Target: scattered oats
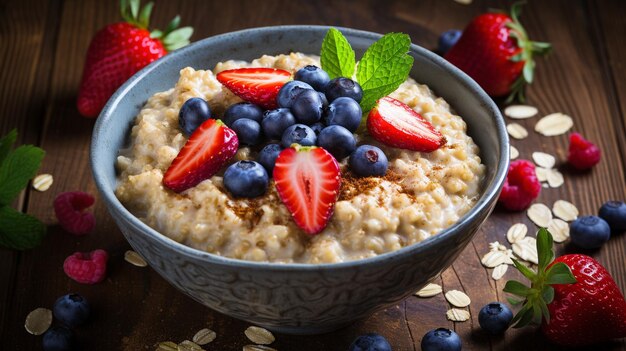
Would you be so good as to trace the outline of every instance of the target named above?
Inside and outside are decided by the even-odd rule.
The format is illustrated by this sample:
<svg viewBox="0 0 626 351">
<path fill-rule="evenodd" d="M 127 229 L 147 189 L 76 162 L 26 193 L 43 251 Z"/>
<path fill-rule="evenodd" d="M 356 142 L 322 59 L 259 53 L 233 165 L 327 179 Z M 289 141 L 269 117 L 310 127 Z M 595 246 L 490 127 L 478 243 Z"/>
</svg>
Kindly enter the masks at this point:
<svg viewBox="0 0 626 351">
<path fill-rule="evenodd" d="M 508 269 L 508 265 L 507 264 L 503 264 L 494 268 L 494 269 L 492 272 L 492 277 L 494 280 L 498 280 L 502 278 Z"/>
<path fill-rule="evenodd" d="M 452 308 L 446 312 L 447 319 L 454 322 L 462 322 L 467 321 L 470 317 L 470 313 L 466 310 L 456 308 Z"/>
<path fill-rule="evenodd" d="M 32 183 L 32 187 L 36 190 L 42 192 L 48 190 L 51 186 L 53 182 L 53 176 L 49 174 L 40 174 L 33 179 Z"/>
<path fill-rule="evenodd" d="M 124 258 L 127 262 L 134 265 L 138 267 L 146 267 L 147 265 L 146 261 L 136 252 L 132 250 L 127 250 L 125 253 Z"/>
<path fill-rule="evenodd" d="M 505 255 L 506 253 L 506 259 L 504 263 L 510 265 L 514 265 L 514 263 L 512 259 L 513 257 L 513 251 L 511 249 L 507 249 Z"/>
<path fill-rule="evenodd" d="M 522 223 L 517 223 L 513 225 L 512 225 L 507 232 L 506 237 L 507 235 L 507 240 L 512 244 L 522 239 L 526 236 L 528 229 L 526 225 Z"/>
<path fill-rule="evenodd" d="M 567 132 L 573 125 L 573 121 L 571 117 L 561 113 L 554 113 L 544 117 L 539 120 L 535 126 L 535 131 L 545 136 L 554 136 L 563 134 Z"/>
<path fill-rule="evenodd" d="M 536 247 L 536 239 L 533 237 L 528 237 L 528 236 L 513 244 L 512 245 L 513 251 L 517 256 L 523 260 L 536 264 L 538 264 L 538 255 Z"/>
<path fill-rule="evenodd" d="M 533 161 L 539 166 L 549 169 L 553 168 L 556 162 L 556 161 L 555 157 L 549 154 L 541 152 L 533 152 L 532 155 Z"/>
<path fill-rule="evenodd" d="M 510 146 L 510 158 L 511 160 L 515 159 L 519 157 L 519 153 L 518 149 L 511 145 Z"/>
<path fill-rule="evenodd" d="M 251 326 L 246 329 L 245 334 L 248 338 L 248 339 L 257 344 L 265 345 L 270 344 L 275 341 L 275 337 L 273 335 L 270 331 L 263 328 L 258 327 L 254 326 Z"/>
<path fill-rule="evenodd" d="M 428 283 L 427 285 L 417 292 L 415 294 L 416 296 L 425 298 L 435 296 L 441 293 L 442 292 L 442 288 L 440 285 L 432 283 Z"/>
<path fill-rule="evenodd" d="M 196 333 L 193 337 L 192 340 L 197 344 L 201 345 L 205 345 L 213 341 L 216 337 L 216 333 L 208 328 L 204 328 Z"/>
<path fill-rule="evenodd" d="M 499 249 L 500 243 L 496 241 L 495 242 L 489 243 L 490 252 L 491 251 L 498 251 Z"/>
<path fill-rule="evenodd" d="M 517 123 L 511 123 L 506 126 L 508 132 L 510 136 L 516 139 L 523 139 L 527 137 L 528 136 L 528 132 L 527 131 L 524 127 Z"/>
<path fill-rule="evenodd" d="M 536 166 L 535 171 L 537 178 L 540 182 L 544 182 L 547 181 L 547 176 L 550 170 L 542 167 L 537 167 Z"/>
<path fill-rule="evenodd" d="M 486 254 L 482 257 L 481 262 L 485 267 L 489 268 L 493 268 L 497 266 L 505 263 L 507 259 L 507 254 L 502 251 L 498 250 L 496 251 L 491 251 Z"/>
<path fill-rule="evenodd" d="M 549 188 L 549 185 L 547 183 L 543 183 L 541 184 L 542 188 Z"/>
<path fill-rule="evenodd" d="M 536 107 L 525 105 L 511 105 L 504 109 L 504 114 L 509 117 L 515 119 L 524 119 L 534 117 L 538 113 L 538 109 Z"/>
<path fill-rule="evenodd" d="M 560 187 L 564 182 L 564 177 L 558 170 L 552 169 L 548 171 L 547 176 L 547 180 L 550 187 L 555 188 Z"/>
<path fill-rule="evenodd" d="M 188 340 L 184 340 L 184 341 L 177 345 L 178 349 L 178 351 L 204 351 L 204 349 L 199 345 L 193 342 Z"/>
<path fill-rule="evenodd" d="M 556 218 L 549 223 L 547 228 L 552 235 L 555 242 L 559 243 L 563 242 L 568 239 L 570 235 L 569 232 L 570 229 L 568 223 L 560 219 Z"/>
<path fill-rule="evenodd" d="M 25 329 L 31 334 L 36 335 L 40 335 L 46 332 L 50 326 L 53 319 L 51 310 L 44 308 L 37 308 L 29 313 L 26 318 L 25 323 Z"/>
<path fill-rule="evenodd" d="M 567 201 L 563 200 L 557 200 L 553 205 L 552 210 L 555 216 L 565 221 L 572 221 L 576 219 L 579 213 L 579 212 L 575 205 Z"/>
<path fill-rule="evenodd" d="M 271 347 L 259 345 L 246 345 L 244 346 L 243 347 L 243 351 L 277 351 L 277 350 Z"/>
<path fill-rule="evenodd" d="M 548 223 L 552 220 L 552 213 L 550 209 L 545 205 L 541 203 L 532 204 L 527 211 L 527 216 L 539 227 L 547 227 Z"/>
<path fill-rule="evenodd" d="M 169 341 L 165 341 L 167 342 L 163 342 L 159 343 L 157 350 L 158 351 L 178 351 L 178 346 L 176 343 Z"/>
<path fill-rule="evenodd" d="M 464 292 L 457 290 L 451 290 L 447 292 L 446 291 L 445 296 L 446 300 L 452 305 L 456 307 L 460 307 L 460 308 L 469 306 L 471 302 L 471 301 L 468 295 L 467 296 Z"/>
</svg>

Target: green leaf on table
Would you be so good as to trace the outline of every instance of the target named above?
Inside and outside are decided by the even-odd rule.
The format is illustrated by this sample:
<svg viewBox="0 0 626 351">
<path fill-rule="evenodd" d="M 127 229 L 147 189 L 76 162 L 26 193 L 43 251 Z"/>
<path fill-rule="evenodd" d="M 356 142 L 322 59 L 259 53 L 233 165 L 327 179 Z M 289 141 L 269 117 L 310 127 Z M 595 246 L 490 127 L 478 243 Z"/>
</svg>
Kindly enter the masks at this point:
<svg viewBox="0 0 626 351">
<path fill-rule="evenodd" d="M 42 149 L 31 145 L 23 145 L 9 153 L 0 165 L 0 206 L 9 205 L 26 186 L 31 178 L 33 178 L 39 168 L 45 153 Z"/>
<path fill-rule="evenodd" d="M 0 245 L 12 249 L 20 250 L 29 249 L 39 245 L 46 232 L 46 228 L 44 224 L 34 217 L 20 212 L 8 206 L 0 207 Z"/>
<path fill-rule="evenodd" d="M 14 144 L 17 138 L 17 130 L 13 129 L 6 135 L 0 139 L 0 165 L 3 161 L 9 153 L 13 144 Z"/>
<path fill-rule="evenodd" d="M 363 97 L 361 104 L 363 112 L 369 111 L 375 104 L 377 100 L 387 95 L 397 89 L 407 78 L 412 66 L 414 59 L 408 54 L 411 42 L 410 38 L 407 34 L 399 33 L 390 33 L 385 35 L 369 47 L 360 61 L 357 70 L 357 80 L 363 90 Z"/>
<path fill-rule="evenodd" d="M 331 79 L 341 77 L 352 78 L 356 64 L 355 59 L 355 53 L 347 40 L 340 31 L 334 28 L 330 28 L 325 37 L 322 43 L 320 55 L 321 68 L 328 73 Z"/>
</svg>

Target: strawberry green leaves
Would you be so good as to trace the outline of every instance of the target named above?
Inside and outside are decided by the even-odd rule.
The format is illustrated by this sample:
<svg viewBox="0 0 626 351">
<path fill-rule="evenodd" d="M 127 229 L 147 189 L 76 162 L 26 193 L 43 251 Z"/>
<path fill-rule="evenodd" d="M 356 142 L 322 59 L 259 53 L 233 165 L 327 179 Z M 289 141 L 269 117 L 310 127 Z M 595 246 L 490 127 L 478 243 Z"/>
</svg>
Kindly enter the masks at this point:
<svg viewBox="0 0 626 351">
<path fill-rule="evenodd" d="M 339 77 L 344 77 L 351 78 L 354 72 L 355 66 L 355 53 L 347 40 L 340 31 L 332 27 L 327 33 L 323 41 L 320 54 L 321 66 L 329 75 L 331 79 Z"/>
</svg>

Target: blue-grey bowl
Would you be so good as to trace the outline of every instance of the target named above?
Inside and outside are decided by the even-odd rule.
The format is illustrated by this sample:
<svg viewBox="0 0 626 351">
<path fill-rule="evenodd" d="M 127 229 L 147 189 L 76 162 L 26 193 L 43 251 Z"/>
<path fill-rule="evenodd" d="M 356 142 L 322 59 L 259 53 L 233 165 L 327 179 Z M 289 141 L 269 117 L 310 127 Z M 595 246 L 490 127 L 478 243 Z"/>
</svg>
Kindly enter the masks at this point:
<svg viewBox="0 0 626 351">
<path fill-rule="evenodd" d="M 465 247 L 493 209 L 505 178 L 509 163 L 509 143 L 503 119 L 496 105 L 472 79 L 432 52 L 413 44 L 409 53 L 415 60 L 411 76 L 421 83 L 425 83 L 448 102 L 467 122 L 469 133 L 481 149 L 481 158 L 486 167 L 486 175 L 479 200 L 474 207 L 453 226 L 422 242 L 397 251 L 362 260 L 332 264 L 282 264 L 251 262 L 222 257 L 197 250 L 171 240 L 143 223 L 125 208 L 115 196 L 116 178 L 115 163 L 118 152 L 124 145 L 135 117 L 151 95 L 170 88 L 178 81 L 179 70 L 185 67 L 210 68 L 220 61 L 230 59 L 251 60 L 265 54 L 273 55 L 295 51 L 318 54 L 328 26 L 278 26 L 243 30 L 207 38 L 171 53 L 144 68 L 125 83 L 111 98 L 101 113 L 94 128 L 91 150 L 91 161 L 96 184 L 111 215 L 131 245 L 167 281 L 202 304 L 224 314 L 281 332 L 299 334 L 321 333 L 342 327 L 377 310 L 397 303 L 420 288 L 448 267 Z M 340 28 L 360 57 L 368 46 L 379 38 L 380 34 L 344 28 Z"/>
</svg>

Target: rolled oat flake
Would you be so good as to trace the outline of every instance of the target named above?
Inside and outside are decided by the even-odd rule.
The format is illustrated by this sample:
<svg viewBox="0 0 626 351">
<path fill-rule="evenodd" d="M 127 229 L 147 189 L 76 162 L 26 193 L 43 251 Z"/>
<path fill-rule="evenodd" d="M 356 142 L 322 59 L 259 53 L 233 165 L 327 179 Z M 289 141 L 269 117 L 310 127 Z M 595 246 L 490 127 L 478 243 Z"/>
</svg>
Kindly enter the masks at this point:
<svg viewBox="0 0 626 351">
<path fill-rule="evenodd" d="M 138 267 L 146 267 L 147 265 L 146 261 L 136 252 L 132 250 L 127 250 L 125 253 L 124 258 L 127 262 L 134 265 Z"/>
<path fill-rule="evenodd" d="M 178 351 L 178 345 L 175 343 L 171 341 L 165 341 L 167 342 L 162 342 L 158 344 L 158 346 L 157 351 Z"/>
<path fill-rule="evenodd" d="M 52 321 L 52 311 L 48 309 L 44 308 L 37 308 L 28 314 L 25 321 L 25 329 L 31 334 L 36 335 L 40 335 L 44 333 L 48 330 L 51 325 Z"/>
<path fill-rule="evenodd" d="M 216 336 L 215 332 L 207 328 L 204 328 L 196 333 L 193 337 L 192 339 L 196 344 L 201 345 L 205 345 L 215 340 Z"/>
<path fill-rule="evenodd" d="M 33 179 L 32 183 L 32 187 L 36 190 L 42 192 L 43 192 L 49 189 L 53 183 L 53 176 L 49 174 L 40 174 Z"/>
<path fill-rule="evenodd" d="M 467 296 L 464 292 L 457 290 L 451 290 L 447 292 L 446 291 L 445 297 L 447 301 L 451 304 L 456 307 L 466 307 L 470 305 L 471 301 L 468 295 Z"/>
<path fill-rule="evenodd" d="M 440 285 L 432 283 L 428 283 L 427 285 L 422 288 L 422 289 L 415 293 L 416 296 L 425 298 L 426 297 L 430 297 L 435 296 L 441 293 L 442 292 L 442 288 Z"/>
<path fill-rule="evenodd" d="M 257 344 L 267 345 L 272 343 L 275 341 L 275 337 L 273 335 L 269 330 L 255 326 L 251 326 L 246 329 L 244 333 L 248 338 L 248 339 Z"/>
<path fill-rule="evenodd" d="M 278 351 L 278 350 L 268 346 L 258 345 L 246 345 L 244 346 L 243 347 L 243 351 Z"/>
<path fill-rule="evenodd" d="M 456 308 L 452 308 L 446 312 L 446 315 L 448 319 L 454 322 L 462 322 L 467 321 L 470 317 L 469 311 L 465 310 Z"/>
<path fill-rule="evenodd" d="M 197 344 L 193 342 L 188 340 L 184 340 L 184 341 L 177 345 L 178 349 L 178 351 L 205 351 L 202 347 Z"/>
</svg>

